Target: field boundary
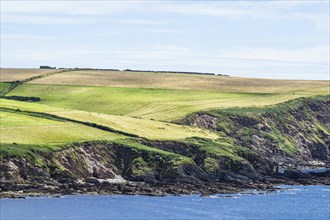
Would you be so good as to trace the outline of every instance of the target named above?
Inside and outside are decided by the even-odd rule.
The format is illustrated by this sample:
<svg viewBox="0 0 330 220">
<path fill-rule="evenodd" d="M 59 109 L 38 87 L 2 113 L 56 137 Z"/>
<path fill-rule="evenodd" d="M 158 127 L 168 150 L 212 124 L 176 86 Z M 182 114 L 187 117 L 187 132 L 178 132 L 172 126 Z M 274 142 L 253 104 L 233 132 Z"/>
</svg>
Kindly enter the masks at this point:
<svg viewBox="0 0 330 220">
<path fill-rule="evenodd" d="M 0 110 L 3 111 L 12 113 L 21 114 L 37 117 L 48 119 L 50 120 L 63 121 L 71 122 L 85 125 L 91 127 L 96 128 L 101 130 L 115 133 L 131 137 L 140 138 L 142 138 L 140 136 L 122 131 L 114 129 L 110 127 L 101 125 L 91 122 L 86 122 L 64 117 L 51 114 L 42 112 L 25 111 L 25 110 L 7 108 L 3 107 L 0 107 Z"/>
</svg>

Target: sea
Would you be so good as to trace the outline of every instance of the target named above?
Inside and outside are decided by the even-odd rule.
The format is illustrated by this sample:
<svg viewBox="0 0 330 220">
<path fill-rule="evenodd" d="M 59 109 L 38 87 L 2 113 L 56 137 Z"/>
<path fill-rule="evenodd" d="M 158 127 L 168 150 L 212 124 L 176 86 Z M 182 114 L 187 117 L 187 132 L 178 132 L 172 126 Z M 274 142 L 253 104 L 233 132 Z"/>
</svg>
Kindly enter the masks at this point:
<svg viewBox="0 0 330 220">
<path fill-rule="evenodd" d="M 314 186 L 294 186 L 284 185 L 273 191 L 245 191 L 241 193 L 233 194 L 220 194 L 209 196 L 191 195 L 155 197 L 150 196 L 108 195 L 77 195 L 63 196 L 59 198 L 49 197 L 30 197 L 23 199 L 0 199 L 0 220 L 11 219 L 61 219 L 59 220 L 72 219 L 114 219 L 118 220 L 123 219 L 205 219 L 209 220 L 216 219 L 304 219 L 330 220 L 330 187 L 318 185 Z"/>
</svg>

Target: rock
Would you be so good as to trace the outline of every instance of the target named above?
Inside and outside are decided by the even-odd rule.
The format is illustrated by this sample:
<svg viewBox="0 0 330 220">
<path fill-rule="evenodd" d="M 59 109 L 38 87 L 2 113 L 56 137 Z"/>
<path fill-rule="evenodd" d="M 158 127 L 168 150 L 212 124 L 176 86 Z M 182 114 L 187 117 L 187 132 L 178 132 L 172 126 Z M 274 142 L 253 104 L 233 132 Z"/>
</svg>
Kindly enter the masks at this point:
<svg viewBox="0 0 330 220">
<path fill-rule="evenodd" d="M 324 172 L 310 172 L 309 174 L 316 177 L 326 177 L 330 178 L 330 170 L 328 170 Z"/>
<path fill-rule="evenodd" d="M 193 124 L 192 125 L 207 129 L 215 130 L 217 129 L 217 125 L 218 119 L 215 117 L 210 115 L 204 114 L 199 114 L 201 115 L 196 115 L 196 117 Z"/>
<path fill-rule="evenodd" d="M 290 169 L 286 170 L 285 169 L 283 175 L 288 178 L 295 179 L 307 178 L 311 178 L 311 175 L 307 173 L 304 173 L 298 170 Z"/>
<path fill-rule="evenodd" d="M 266 131 L 270 129 L 269 128 L 266 124 L 259 123 L 256 125 L 258 130 Z"/>
<path fill-rule="evenodd" d="M 101 185 L 102 183 L 100 180 L 94 177 L 89 178 L 85 179 L 85 182 L 88 183 L 97 185 Z"/>
</svg>

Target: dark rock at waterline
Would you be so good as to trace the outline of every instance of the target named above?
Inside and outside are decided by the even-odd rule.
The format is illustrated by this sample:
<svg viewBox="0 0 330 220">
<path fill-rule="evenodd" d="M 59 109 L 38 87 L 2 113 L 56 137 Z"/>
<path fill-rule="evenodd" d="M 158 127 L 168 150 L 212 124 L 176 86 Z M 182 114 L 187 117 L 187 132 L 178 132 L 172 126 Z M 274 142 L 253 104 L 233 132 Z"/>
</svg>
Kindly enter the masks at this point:
<svg viewBox="0 0 330 220">
<path fill-rule="evenodd" d="M 287 169 L 286 171 L 285 169 L 283 175 L 288 178 L 294 179 L 305 178 L 312 178 L 312 176 L 308 173 L 304 173 L 298 170 L 291 169 Z"/>
<path fill-rule="evenodd" d="M 310 175 L 317 177 L 326 177 L 330 178 L 330 170 L 326 170 L 328 171 L 320 172 L 309 172 Z"/>
</svg>

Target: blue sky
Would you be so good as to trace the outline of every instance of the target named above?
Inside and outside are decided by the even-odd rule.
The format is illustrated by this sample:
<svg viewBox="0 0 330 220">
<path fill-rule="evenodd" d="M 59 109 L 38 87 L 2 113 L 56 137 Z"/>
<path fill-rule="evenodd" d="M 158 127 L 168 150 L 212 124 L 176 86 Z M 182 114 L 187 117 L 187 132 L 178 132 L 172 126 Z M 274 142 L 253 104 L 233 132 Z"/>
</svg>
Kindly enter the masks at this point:
<svg viewBox="0 0 330 220">
<path fill-rule="evenodd" d="M 170 70 L 212 72 L 247 77 L 301 79 L 329 79 L 329 1 L 199 1 L 67 1 L 9 1 L 1 0 L 1 67 L 37 67 L 41 65 L 50 65 L 60 67 L 80 67 L 132 69 Z"/>
</svg>

